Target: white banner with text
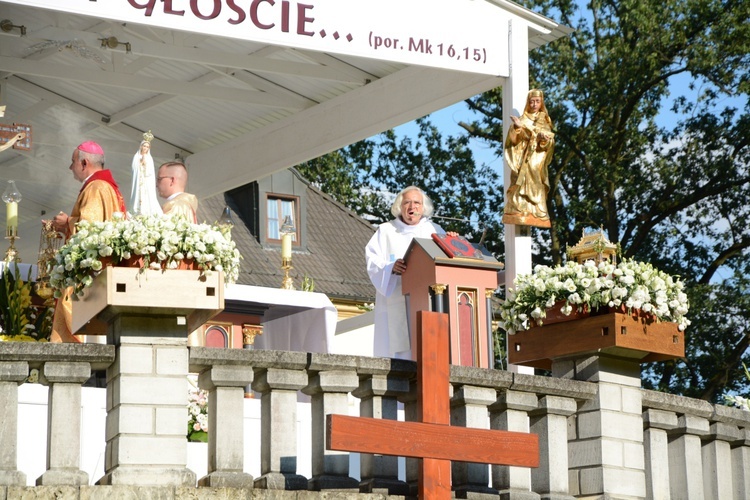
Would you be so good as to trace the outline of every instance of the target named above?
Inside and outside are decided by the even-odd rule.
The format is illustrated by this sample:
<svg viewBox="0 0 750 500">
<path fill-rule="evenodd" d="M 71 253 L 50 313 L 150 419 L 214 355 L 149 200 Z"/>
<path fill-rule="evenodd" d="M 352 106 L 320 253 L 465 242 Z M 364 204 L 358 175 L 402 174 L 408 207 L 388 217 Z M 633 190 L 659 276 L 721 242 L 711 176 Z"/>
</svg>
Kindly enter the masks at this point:
<svg viewBox="0 0 750 500">
<path fill-rule="evenodd" d="M 508 76 L 508 25 L 511 15 L 500 7 L 483 0 L 156 0 L 2 0 L 3 2 L 91 16 L 99 18 L 193 32 L 323 52 L 500 76 Z"/>
</svg>

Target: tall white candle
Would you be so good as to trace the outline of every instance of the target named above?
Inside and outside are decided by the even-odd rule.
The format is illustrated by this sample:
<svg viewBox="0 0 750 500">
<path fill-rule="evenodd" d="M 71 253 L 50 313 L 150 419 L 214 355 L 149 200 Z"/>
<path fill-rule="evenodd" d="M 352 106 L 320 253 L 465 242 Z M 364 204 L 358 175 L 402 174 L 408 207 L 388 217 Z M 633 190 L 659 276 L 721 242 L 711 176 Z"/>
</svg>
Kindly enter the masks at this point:
<svg viewBox="0 0 750 500">
<path fill-rule="evenodd" d="M 13 229 L 17 228 L 18 220 L 18 207 L 17 202 L 6 202 L 6 225 L 8 229 Z"/>
<path fill-rule="evenodd" d="M 282 259 L 291 259 L 292 255 L 292 233 L 283 233 L 281 238 L 282 244 L 281 249 Z"/>
</svg>

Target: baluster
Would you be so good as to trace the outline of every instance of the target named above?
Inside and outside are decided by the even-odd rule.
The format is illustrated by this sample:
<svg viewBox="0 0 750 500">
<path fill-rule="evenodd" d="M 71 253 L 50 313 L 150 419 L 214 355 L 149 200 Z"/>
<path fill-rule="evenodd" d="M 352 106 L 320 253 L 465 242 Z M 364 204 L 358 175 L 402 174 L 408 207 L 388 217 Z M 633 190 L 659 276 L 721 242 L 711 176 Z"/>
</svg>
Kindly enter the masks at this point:
<svg viewBox="0 0 750 500">
<path fill-rule="evenodd" d="M 455 386 L 451 402 L 451 425 L 456 426 L 485 429 L 489 429 L 488 406 L 496 401 L 496 392 L 494 388 L 479 387 L 467 385 Z M 452 462 L 452 487 L 455 492 L 456 498 L 465 498 L 479 494 L 497 495 L 497 491 L 489 487 L 489 466 L 484 464 L 461 462 Z"/>
<path fill-rule="evenodd" d="M 706 498 L 727 499 L 732 498 L 732 471 L 730 442 L 736 442 L 740 437 L 739 429 L 735 426 L 720 422 L 714 422 L 710 425 L 708 438 L 703 441 L 702 450 L 702 456 L 704 475 L 704 485 Z"/>
<path fill-rule="evenodd" d="M 687 414 L 679 417 L 677 428 L 670 432 L 671 440 L 669 444 L 670 490 L 673 497 L 688 500 L 704 498 L 704 488 L 701 446 L 701 438 L 707 436 L 709 432 L 709 423 L 707 419 Z"/>
<path fill-rule="evenodd" d="M 668 432 L 677 428 L 678 422 L 677 415 L 673 412 L 654 409 L 647 409 L 643 412 L 644 430 L 644 448 L 647 498 L 657 500 L 667 500 L 671 499 L 669 479 L 669 473 Z"/>
<path fill-rule="evenodd" d="M 209 421 L 208 444 L 208 460 L 207 475 L 198 481 L 199 486 L 242 488 L 253 488 L 253 476 L 244 472 L 244 397 L 245 387 L 253 381 L 253 371 L 251 367 L 239 365 L 215 365 L 199 373 L 198 384 L 200 388 L 208 391 L 208 417 Z"/>
<path fill-rule="evenodd" d="M 409 392 L 400 396 L 399 401 L 403 403 L 404 411 L 404 420 L 415 422 L 419 420 L 418 415 L 417 388 L 416 383 L 416 379 L 411 379 L 409 383 Z M 409 494 L 406 496 L 416 497 L 418 493 L 418 485 L 420 460 L 416 458 L 405 458 L 405 476 L 406 482 L 409 488 Z"/>
<path fill-rule="evenodd" d="M 255 480 L 255 487 L 259 488 L 281 490 L 306 490 L 308 485 L 307 477 L 297 474 L 297 392 L 308 384 L 308 374 L 303 370 L 269 368 L 257 370 L 252 388 L 261 394 L 261 476 Z"/>
<path fill-rule="evenodd" d="M 49 383 L 48 402 L 48 420 L 47 471 L 36 480 L 36 485 L 87 485 L 89 481 L 88 474 L 80 469 L 81 447 L 81 410 L 82 386 L 91 376 L 91 365 L 86 362 L 46 362 L 42 368 L 43 377 Z"/>
<path fill-rule="evenodd" d="M 731 451 L 734 494 L 733 498 L 737 500 L 750 498 L 750 426 L 740 430 L 740 438 L 735 444 Z"/>
<path fill-rule="evenodd" d="M 567 417 L 574 414 L 578 408 L 575 399 L 556 396 L 544 396 L 539 400 L 538 408 L 530 412 L 530 431 L 539 435 L 540 466 L 531 470 L 532 489 L 544 497 L 553 497 L 557 500 L 572 499 L 569 493 L 568 458 L 568 424 Z"/>
<path fill-rule="evenodd" d="M 509 390 L 500 393 L 496 402 L 490 405 L 490 428 L 494 429 L 529 433 L 529 419 L 528 412 L 536 409 L 538 405 L 538 399 L 536 394 Z M 502 498 L 521 498 L 529 500 L 540 497 L 536 494 L 531 492 L 531 469 L 523 467 L 514 467 L 493 465 L 491 469 L 492 473 L 492 486 L 499 491 Z"/>
<path fill-rule="evenodd" d="M 327 362 L 335 355 L 325 355 L 313 353 L 308 384 L 301 392 L 311 396 L 312 441 L 311 446 L 312 459 L 311 467 L 312 477 L 308 482 L 308 488 L 315 491 L 327 489 L 359 489 L 359 481 L 349 476 L 349 453 L 326 449 L 326 414 L 340 414 L 349 415 L 348 394 L 360 384 L 353 366 L 354 357 L 334 356 L 352 359 L 352 370 L 326 369 L 331 365 Z M 322 364 L 325 369 L 319 371 L 315 370 L 316 361 Z M 343 367 L 344 363 L 337 365 Z"/>
<path fill-rule="evenodd" d="M 0 473 L 0 486 L 24 486 L 26 482 L 26 475 L 17 469 L 18 429 L 18 387 L 29 375 L 29 364 L 25 361 L 0 362 L 0 423 Z"/>
<path fill-rule="evenodd" d="M 362 374 L 359 386 L 352 394 L 360 399 L 360 416 L 374 418 L 398 420 L 398 406 L 397 395 L 409 393 L 409 380 L 405 378 L 378 374 Z M 360 492 L 372 493 L 379 489 L 386 489 L 390 495 L 409 495 L 409 489 L 406 482 L 398 480 L 398 457 L 361 453 L 360 458 Z"/>
</svg>

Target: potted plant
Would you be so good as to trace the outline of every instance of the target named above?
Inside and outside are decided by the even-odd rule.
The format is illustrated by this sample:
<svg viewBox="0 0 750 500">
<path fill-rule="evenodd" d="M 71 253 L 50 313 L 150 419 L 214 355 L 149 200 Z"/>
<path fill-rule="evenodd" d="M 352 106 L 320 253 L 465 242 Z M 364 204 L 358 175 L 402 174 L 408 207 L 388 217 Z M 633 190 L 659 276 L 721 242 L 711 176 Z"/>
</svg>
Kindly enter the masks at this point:
<svg viewBox="0 0 750 500">
<path fill-rule="evenodd" d="M 643 360 L 649 361 L 684 356 L 684 330 L 690 323 L 686 316 L 689 306 L 683 283 L 679 279 L 666 274 L 647 263 L 626 259 L 615 265 L 607 260 L 597 263 L 591 260 L 582 263 L 570 262 L 557 267 L 536 266 L 532 274 L 517 276 L 514 289 L 509 289 L 501 310 L 501 326 L 510 336 L 508 349 L 510 362 L 548 368 L 553 358 L 609 348 L 618 349 L 623 355 L 627 349 L 644 353 Z M 555 317 L 548 319 L 553 311 Z"/>
<path fill-rule="evenodd" d="M 235 282 L 239 273 L 240 254 L 231 238 L 217 226 L 206 224 L 193 224 L 184 218 L 164 215 L 138 216 L 127 218 L 122 214 L 116 214 L 112 220 L 101 222 L 80 221 L 77 231 L 59 250 L 51 266 L 50 284 L 55 290 L 55 296 L 59 298 L 66 287 L 73 287 L 76 296 L 82 296 L 85 289 L 91 285 L 96 275 L 107 265 L 136 265 L 144 269 L 178 269 L 185 261 L 206 274 L 216 271 L 223 271 L 226 284 Z"/>
</svg>

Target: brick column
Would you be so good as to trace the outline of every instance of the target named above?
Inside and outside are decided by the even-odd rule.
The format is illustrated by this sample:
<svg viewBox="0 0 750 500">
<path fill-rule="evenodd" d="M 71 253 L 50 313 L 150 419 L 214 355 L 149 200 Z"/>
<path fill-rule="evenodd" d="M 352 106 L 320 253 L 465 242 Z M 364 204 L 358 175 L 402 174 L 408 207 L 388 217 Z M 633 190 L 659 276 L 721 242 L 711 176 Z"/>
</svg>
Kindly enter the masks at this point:
<svg viewBox="0 0 750 500">
<path fill-rule="evenodd" d="M 186 437 L 188 353 L 187 344 L 187 327 L 173 315 L 156 315 L 120 314 L 112 319 L 109 326 L 108 341 L 116 347 L 116 361 L 107 371 L 107 409 L 105 474 L 97 483 L 103 485 L 120 485 L 193 486 L 197 483 L 195 473 L 187 469 L 187 441 Z"/>
<path fill-rule="evenodd" d="M 571 468 L 575 471 L 580 489 L 574 493 L 581 496 L 605 495 L 635 499 L 646 499 L 646 483 L 643 438 L 642 398 L 639 359 L 619 358 L 604 353 L 568 361 L 554 361 L 552 368 L 553 374 L 562 378 L 569 378 L 597 383 L 598 389 L 596 396 L 581 407 L 576 418 L 575 434 L 570 443 Z"/>
</svg>

